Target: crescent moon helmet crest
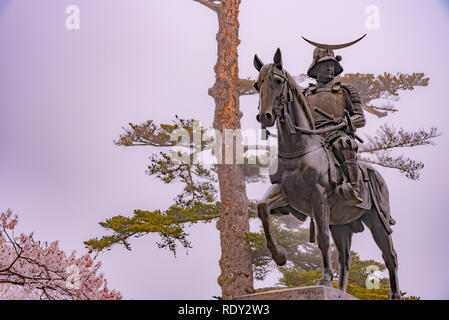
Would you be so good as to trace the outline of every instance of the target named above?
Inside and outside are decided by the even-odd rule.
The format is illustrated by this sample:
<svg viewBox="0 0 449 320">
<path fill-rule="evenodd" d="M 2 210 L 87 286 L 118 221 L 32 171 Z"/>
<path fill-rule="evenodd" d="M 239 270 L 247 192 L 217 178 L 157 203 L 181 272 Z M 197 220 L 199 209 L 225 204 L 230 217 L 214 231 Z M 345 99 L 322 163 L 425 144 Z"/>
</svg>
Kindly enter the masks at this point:
<svg viewBox="0 0 449 320">
<path fill-rule="evenodd" d="M 366 35 L 366 34 L 361 37 L 353 41 L 347 43 L 332 45 L 319 43 L 309 40 L 304 37 L 302 37 L 305 41 L 316 47 L 314 48 L 313 59 L 312 63 L 309 68 L 307 73 L 309 77 L 313 78 L 317 77 L 316 65 L 321 62 L 325 61 L 330 60 L 334 63 L 335 69 L 335 76 L 339 75 L 343 71 L 343 67 L 341 66 L 340 61 L 342 60 L 341 56 L 335 56 L 333 50 L 345 48 L 350 46 L 358 42 L 363 39 Z"/>
<path fill-rule="evenodd" d="M 304 40 L 314 46 L 319 48 L 333 50 L 345 48 L 350 46 L 358 42 L 364 38 L 367 34 L 366 34 L 361 37 L 353 41 L 347 43 L 334 45 L 325 44 L 321 44 L 307 39 L 304 37 L 302 37 Z"/>
</svg>

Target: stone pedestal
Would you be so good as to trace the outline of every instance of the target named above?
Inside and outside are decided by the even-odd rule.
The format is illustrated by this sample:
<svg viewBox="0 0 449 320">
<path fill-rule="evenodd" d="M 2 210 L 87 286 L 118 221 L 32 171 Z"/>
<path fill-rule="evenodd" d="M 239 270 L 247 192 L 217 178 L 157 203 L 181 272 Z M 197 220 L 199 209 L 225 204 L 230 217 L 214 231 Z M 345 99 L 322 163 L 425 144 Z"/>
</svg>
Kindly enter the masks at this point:
<svg viewBox="0 0 449 320">
<path fill-rule="evenodd" d="M 232 300 L 359 300 L 359 299 L 338 289 L 332 287 L 322 286 L 306 286 L 308 287 L 303 287 L 277 290 L 258 293 L 236 297 Z"/>
</svg>

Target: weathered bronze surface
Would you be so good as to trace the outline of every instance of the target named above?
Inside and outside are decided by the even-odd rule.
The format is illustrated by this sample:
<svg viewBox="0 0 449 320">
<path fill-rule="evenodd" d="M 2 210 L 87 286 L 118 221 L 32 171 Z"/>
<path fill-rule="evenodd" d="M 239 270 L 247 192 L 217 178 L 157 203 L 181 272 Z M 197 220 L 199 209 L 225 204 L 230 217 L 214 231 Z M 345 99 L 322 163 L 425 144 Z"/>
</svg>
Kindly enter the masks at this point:
<svg viewBox="0 0 449 320">
<path fill-rule="evenodd" d="M 273 236 L 268 214 L 292 214 L 301 220 L 311 217 L 311 232 L 316 232 L 316 239 L 323 258 L 323 276 L 317 285 L 331 286 L 333 276 L 329 248 L 331 234 L 338 251 L 339 270 L 338 288 L 346 292 L 349 266 L 352 234 L 363 231 L 365 225 L 369 228 L 375 241 L 382 252 L 389 273 L 392 299 L 400 299 L 397 272 L 397 256 L 393 246 L 391 235 L 391 227 L 395 222 L 390 215 L 389 198 L 387 186 L 381 175 L 372 167 L 364 163 L 357 163 L 357 144 L 355 130 L 365 125 L 365 120 L 357 91 L 354 87 L 335 81 L 335 76 L 342 72 L 340 55 L 335 58 L 331 46 L 312 43 L 321 46 L 316 48 L 308 74 L 318 81 L 304 90 L 300 89 L 287 71 L 283 70 L 281 50 L 277 50 L 272 63 L 265 66 L 256 54 L 253 64 L 260 73 L 254 87 L 259 92 L 260 110 L 257 119 L 265 129 L 277 125 L 278 153 L 278 171 L 270 176 L 272 185 L 258 203 L 257 210 L 265 232 L 268 248 L 278 266 L 285 264 L 287 259 L 285 250 L 278 246 Z M 311 233 L 311 239 L 315 240 L 315 235 Z"/>
</svg>

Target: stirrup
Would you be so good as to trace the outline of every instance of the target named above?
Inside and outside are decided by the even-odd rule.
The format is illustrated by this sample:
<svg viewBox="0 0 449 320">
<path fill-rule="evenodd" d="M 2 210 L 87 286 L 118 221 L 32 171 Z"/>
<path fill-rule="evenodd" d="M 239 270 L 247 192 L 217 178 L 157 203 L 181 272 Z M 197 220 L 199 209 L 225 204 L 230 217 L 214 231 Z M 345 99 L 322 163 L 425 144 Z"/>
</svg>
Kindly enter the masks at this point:
<svg viewBox="0 0 449 320">
<path fill-rule="evenodd" d="M 353 200 L 357 203 L 354 204 L 359 204 L 363 202 L 360 195 L 359 194 L 352 184 L 348 182 L 346 182 L 336 186 L 336 191 L 337 193 L 341 193 L 344 199 L 347 200 Z"/>
<path fill-rule="evenodd" d="M 354 198 L 361 203 L 362 201 L 363 203 L 362 194 L 361 196 L 360 191 L 358 187 L 351 184 L 353 192 Z"/>
</svg>

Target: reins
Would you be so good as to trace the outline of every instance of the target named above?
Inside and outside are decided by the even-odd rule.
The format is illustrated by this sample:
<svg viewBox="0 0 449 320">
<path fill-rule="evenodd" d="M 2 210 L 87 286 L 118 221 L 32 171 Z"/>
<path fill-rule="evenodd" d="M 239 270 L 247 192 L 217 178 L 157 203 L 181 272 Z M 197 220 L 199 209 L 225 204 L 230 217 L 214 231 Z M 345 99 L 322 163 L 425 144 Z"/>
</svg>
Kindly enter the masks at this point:
<svg viewBox="0 0 449 320">
<path fill-rule="evenodd" d="M 283 122 L 286 124 L 288 132 L 291 134 L 300 133 L 306 134 L 317 135 L 323 134 L 344 128 L 347 125 L 344 122 L 334 126 L 321 129 L 307 129 L 294 125 L 293 121 L 290 115 L 288 108 L 288 103 L 290 103 L 292 98 L 290 92 L 294 91 L 291 87 L 288 80 L 283 70 L 283 74 L 276 73 L 276 75 L 284 79 L 284 83 L 283 88 L 279 97 L 279 104 L 280 108 L 276 108 L 274 112 L 278 121 Z M 304 104 L 304 108 L 308 108 L 307 103 L 304 98 L 303 100 L 297 93 L 297 98 Z M 262 125 L 262 129 L 266 130 L 269 136 L 277 137 L 277 135 L 270 133 L 268 129 Z"/>
</svg>

